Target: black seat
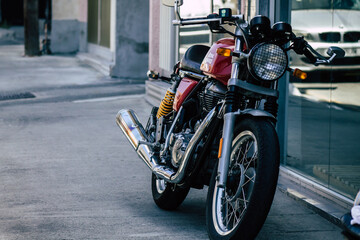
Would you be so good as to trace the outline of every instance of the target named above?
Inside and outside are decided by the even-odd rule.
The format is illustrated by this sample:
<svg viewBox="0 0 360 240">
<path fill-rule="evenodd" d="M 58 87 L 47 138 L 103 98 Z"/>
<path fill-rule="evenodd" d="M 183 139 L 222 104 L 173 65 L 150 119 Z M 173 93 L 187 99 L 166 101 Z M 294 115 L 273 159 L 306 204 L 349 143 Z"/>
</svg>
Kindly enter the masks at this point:
<svg viewBox="0 0 360 240">
<path fill-rule="evenodd" d="M 180 68 L 186 70 L 194 72 L 202 75 L 202 71 L 200 69 L 201 64 L 208 51 L 210 47 L 203 45 L 194 45 L 189 48 L 188 48 L 180 62 Z"/>
</svg>

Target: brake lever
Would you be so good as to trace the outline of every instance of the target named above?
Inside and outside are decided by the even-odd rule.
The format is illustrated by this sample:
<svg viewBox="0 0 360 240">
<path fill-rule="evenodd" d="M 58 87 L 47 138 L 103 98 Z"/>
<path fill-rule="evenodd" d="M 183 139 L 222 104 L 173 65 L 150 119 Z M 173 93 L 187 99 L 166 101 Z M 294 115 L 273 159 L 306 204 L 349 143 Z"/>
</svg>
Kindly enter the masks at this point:
<svg viewBox="0 0 360 240">
<path fill-rule="evenodd" d="M 330 57 L 331 58 L 327 58 L 323 56 L 312 47 L 304 38 L 305 37 L 296 37 L 296 36 L 293 32 L 291 37 L 293 42 L 293 43 L 290 47 L 285 50 L 287 51 L 291 49 L 292 49 L 298 54 L 303 54 L 309 59 L 311 63 L 317 66 L 321 64 L 331 64 L 331 62 L 336 58 L 334 57 L 338 57 L 340 58 L 345 56 L 345 54 L 344 50 L 338 47 L 333 47 L 333 46 L 328 49 L 327 53 Z M 311 55 L 314 54 L 315 56 Z"/>
<path fill-rule="evenodd" d="M 306 44 L 305 44 L 308 49 L 318 57 L 314 65 L 317 66 L 321 64 L 331 64 L 332 61 L 337 57 L 339 57 L 340 58 L 345 56 L 345 54 L 344 50 L 338 47 L 330 47 L 327 52 L 327 53 L 330 57 L 331 58 L 327 58 L 323 56 L 314 49 L 306 42 Z"/>
<path fill-rule="evenodd" d="M 325 60 L 323 59 L 317 59 L 317 61 L 313 64 L 316 66 L 323 64 L 325 65 L 326 64 L 330 64 L 332 61 L 336 56 L 336 54 L 333 54 L 330 58 Z"/>
</svg>

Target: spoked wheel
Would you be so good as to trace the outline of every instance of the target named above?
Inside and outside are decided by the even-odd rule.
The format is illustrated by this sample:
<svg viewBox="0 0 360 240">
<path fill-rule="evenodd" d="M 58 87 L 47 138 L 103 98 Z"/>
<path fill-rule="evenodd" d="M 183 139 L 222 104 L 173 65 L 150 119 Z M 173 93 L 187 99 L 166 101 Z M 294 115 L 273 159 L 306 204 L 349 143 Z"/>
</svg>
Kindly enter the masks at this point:
<svg viewBox="0 0 360 240">
<path fill-rule="evenodd" d="M 208 233 L 211 239 L 254 239 L 261 228 L 265 220 L 270 209 L 275 192 L 279 168 L 279 147 L 277 135 L 272 124 L 265 120 L 259 119 L 245 119 L 239 123 L 234 132 L 227 181 L 225 188 L 219 187 L 216 178 L 218 170 L 215 166 L 211 179 L 207 199 L 207 208 L 206 213 Z"/>
<path fill-rule="evenodd" d="M 173 210 L 180 206 L 181 204 L 185 199 L 188 193 L 190 188 L 188 187 L 184 187 L 169 183 L 168 183 L 164 180 L 159 178 L 154 174 L 152 174 L 152 193 L 154 201 L 157 205 L 159 207 L 166 210 Z"/>
</svg>

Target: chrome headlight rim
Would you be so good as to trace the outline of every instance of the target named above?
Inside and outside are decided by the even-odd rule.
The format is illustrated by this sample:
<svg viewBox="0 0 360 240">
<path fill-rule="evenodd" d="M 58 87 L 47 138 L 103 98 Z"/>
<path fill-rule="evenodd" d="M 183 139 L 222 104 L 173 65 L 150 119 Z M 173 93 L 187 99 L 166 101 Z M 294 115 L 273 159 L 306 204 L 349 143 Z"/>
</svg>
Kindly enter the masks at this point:
<svg viewBox="0 0 360 240">
<path fill-rule="evenodd" d="M 288 67 L 288 59 L 287 54 L 284 49 L 277 45 L 272 43 L 259 43 L 254 46 L 249 53 L 249 57 L 247 62 L 248 68 L 252 76 L 258 80 L 268 82 L 277 80 L 283 76 Z M 269 55 L 267 56 L 263 56 L 262 60 L 260 59 L 259 52 L 265 49 Z M 274 69 L 265 68 L 265 65 L 270 65 L 277 66 L 277 71 L 270 71 Z M 254 63 L 258 62 L 259 60 L 265 63 L 257 67 Z M 276 61 L 271 61 L 275 59 Z M 264 74 L 266 70 L 266 74 Z"/>
</svg>

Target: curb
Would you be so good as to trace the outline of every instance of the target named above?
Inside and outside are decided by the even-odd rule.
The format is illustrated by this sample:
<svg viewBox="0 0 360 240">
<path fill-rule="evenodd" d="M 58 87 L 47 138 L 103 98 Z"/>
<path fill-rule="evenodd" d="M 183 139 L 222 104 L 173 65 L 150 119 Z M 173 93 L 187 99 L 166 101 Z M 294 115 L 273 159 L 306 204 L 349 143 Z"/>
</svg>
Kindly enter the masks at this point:
<svg viewBox="0 0 360 240">
<path fill-rule="evenodd" d="M 341 221 L 341 217 L 350 210 L 353 204 L 351 200 L 312 181 L 303 177 L 299 174 L 289 169 L 284 167 L 280 167 L 280 175 L 278 185 L 279 190 L 306 207 L 312 210 L 319 215 L 334 224 L 343 229 L 343 226 Z"/>
</svg>

